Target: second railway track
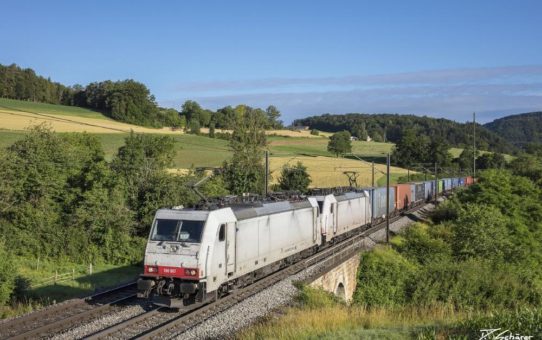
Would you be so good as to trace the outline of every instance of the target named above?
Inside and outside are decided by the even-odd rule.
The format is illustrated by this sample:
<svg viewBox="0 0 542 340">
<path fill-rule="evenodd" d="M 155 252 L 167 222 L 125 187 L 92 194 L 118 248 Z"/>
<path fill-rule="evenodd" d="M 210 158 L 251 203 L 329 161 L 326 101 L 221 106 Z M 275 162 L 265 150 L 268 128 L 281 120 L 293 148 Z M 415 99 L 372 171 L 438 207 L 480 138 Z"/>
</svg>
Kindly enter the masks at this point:
<svg viewBox="0 0 542 340">
<path fill-rule="evenodd" d="M 126 302 L 136 298 L 136 283 L 129 283 L 94 295 L 86 298 L 70 300 L 66 302 L 50 306 L 50 307 L 4 322 L 0 324 L 0 339 L 33 339 L 50 336 L 61 332 L 106 314 L 110 312 L 117 304 Z"/>
</svg>

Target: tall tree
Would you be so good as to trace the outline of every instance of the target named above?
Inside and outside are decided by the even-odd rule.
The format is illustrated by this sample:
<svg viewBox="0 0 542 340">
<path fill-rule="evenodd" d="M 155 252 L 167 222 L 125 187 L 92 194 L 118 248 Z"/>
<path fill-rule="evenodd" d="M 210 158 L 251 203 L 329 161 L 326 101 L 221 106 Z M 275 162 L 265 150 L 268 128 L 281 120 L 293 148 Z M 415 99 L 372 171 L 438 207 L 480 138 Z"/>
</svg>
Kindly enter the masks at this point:
<svg viewBox="0 0 542 340">
<path fill-rule="evenodd" d="M 200 105 L 196 102 L 191 100 L 186 100 L 183 104 L 181 108 L 181 115 L 186 117 L 186 121 L 189 122 L 195 119 L 199 121 L 200 119 L 200 115 L 203 110 Z"/>
<path fill-rule="evenodd" d="M 269 106 L 268 106 L 266 110 L 267 120 L 267 124 L 266 128 L 269 129 L 279 129 L 283 127 L 282 121 L 279 120 L 281 113 L 275 106 L 271 105 Z"/>
<path fill-rule="evenodd" d="M 352 147 L 351 142 L 351 137 L 350 132 L 346 131 L 341 131 L 343 132 L 338 132 L 332 135 L 328 143 L 327 150 L 333 153 L 338 157 L 340 155 L 351 152 Z"/>
<path fill-rule="evenodd" d="M 229 143 L 230 147 L 233 152 L 233 158 L 224 164 L 225 172 L 225 181 L 228 188 L 233 194 L 254 193 L 261 193 L 264 188 L 264 179 L 263 152 L 267 142 L 264 128 L 267 121 L 265 114 L 261 111 L 247 106 L 240 106 L 235 109 L 238 115 L 232 136 Z"/>
<path fill-rule="evenodd" d="M 403 167 L 411 167 L 418 163 L 424 163 L 427 161 L 430 142 L 429 138 L 427 136 L 421 135 L 414 129 L 406 129 L 401 138 L 397 144 L 393 153 L 393 158 L 394 162 Z"/>
</svg>

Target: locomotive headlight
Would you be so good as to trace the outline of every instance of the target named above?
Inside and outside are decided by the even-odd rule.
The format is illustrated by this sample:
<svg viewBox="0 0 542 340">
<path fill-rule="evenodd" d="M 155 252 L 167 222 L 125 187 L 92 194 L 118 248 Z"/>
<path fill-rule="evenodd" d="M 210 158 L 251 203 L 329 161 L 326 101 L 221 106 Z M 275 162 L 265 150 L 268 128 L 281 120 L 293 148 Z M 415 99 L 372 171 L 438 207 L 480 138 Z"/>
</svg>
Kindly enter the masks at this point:
<svg viewBox="0 0 542 340">
<path fill-rule="evenodd" d="M 185 275 L 190 276 L 196 276 L 197 274 L 197 270 L 195 269 L 186 268 L 185 271 Z"/>
</svg>

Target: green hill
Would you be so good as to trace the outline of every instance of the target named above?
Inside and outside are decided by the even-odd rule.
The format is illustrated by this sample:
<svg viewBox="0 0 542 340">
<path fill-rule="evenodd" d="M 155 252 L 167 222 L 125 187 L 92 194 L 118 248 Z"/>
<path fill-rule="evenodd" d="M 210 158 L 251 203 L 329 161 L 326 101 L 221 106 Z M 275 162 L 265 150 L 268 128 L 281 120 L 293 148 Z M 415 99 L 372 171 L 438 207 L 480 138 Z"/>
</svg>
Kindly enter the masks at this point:
<svg viewBox="0 0 542 340">
<path fill-rule="evenodd" d="M 511 143 L 519 146 L 531 143 L 542 143 L 542 111 L 534 112 L 518 114 L 504 117 L 493 121 L 484 125 L 484 127 L 501 136 Z"/>
<path fill-rule="evenodd" d="M 36 102 L 4 98 L 0 98 L 0 110 L 4 109 L 12 111 L 20 111 L 33 113 L 48 114 L 70 116 L 74 116 L 99 119 L 110 119 L 100 112 L 80 107 Z"/>
<path fill-rule="evenodd" d="M 367 135 L 376 141 L 385 141 L 397 143 L 406 129 L 415 128 L 419 133 L 432 137 L 443 137 L 452 147 L 463 147 L 472 143 L 472 123 L 460 123 L 446 119 L 422 116 L 391 114 L 368 114 L 351 113 L 337 115 L 327 114 L 295 120 L 293 125 L 301 125 L 308 126 L 312 129 L 330 132 L 348 130 L 355 136 L 364 139 Z M 483 150 L 512 154 L 516 152 L 517 148 L 505 139 L 481 125 L 476 126 L 477 145 Z"/>
</svg>

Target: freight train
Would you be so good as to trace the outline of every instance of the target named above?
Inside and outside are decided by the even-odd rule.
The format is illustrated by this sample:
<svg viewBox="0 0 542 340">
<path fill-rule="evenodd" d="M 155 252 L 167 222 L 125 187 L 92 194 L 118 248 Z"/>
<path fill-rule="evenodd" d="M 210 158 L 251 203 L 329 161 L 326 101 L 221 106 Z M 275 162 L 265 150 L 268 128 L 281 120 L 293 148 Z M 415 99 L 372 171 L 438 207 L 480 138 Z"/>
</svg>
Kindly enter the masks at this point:
<svg viewBox="0 0 542 340">
<path fill-rule="evenodd" d="M 309 195 L 293 200 L 234 203 L 219 207 L 195 209 L 161 209 L 156 212 L 147 244 L 144 261 L 144 272 L 138 280 L 138 297 L 149 299 L 156 305 L 178 308 L 219 298 L 237 288 L 246 286 L 263 277 L 313 254 L 325 247 L 366 229 L 386 219 L 386 187 L 364 188 L 338 194 L 327 194 L 323 192 L 313 195 Z M 394 185 L 390 187 L 389 206 L 390 218 L 414 206 L 433 200 L 436 196 L 473 183 L 472 177 L 465 177 Z"/>
</svg>

